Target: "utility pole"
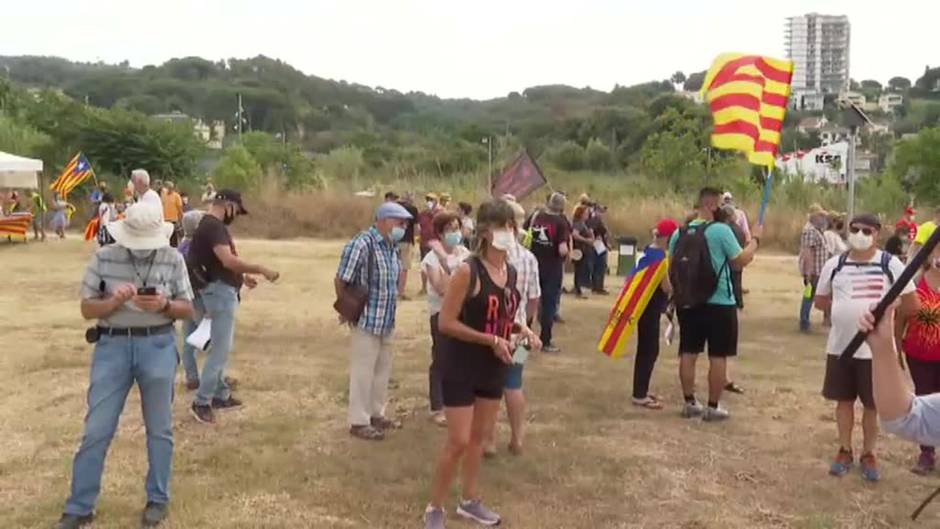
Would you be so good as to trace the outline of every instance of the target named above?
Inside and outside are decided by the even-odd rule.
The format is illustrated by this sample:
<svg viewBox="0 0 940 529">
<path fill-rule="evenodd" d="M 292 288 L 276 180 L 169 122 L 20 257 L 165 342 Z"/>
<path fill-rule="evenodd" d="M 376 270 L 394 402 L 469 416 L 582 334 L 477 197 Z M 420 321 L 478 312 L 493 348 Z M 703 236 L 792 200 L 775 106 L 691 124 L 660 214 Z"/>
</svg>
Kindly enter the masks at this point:
<svg viewBox="0 0 940 529">
<path fill-rule="evenodd" d="M 242 115 L 243 111 L 242 106 L 242 97 L 240 91 L 237 95 L 236 127 L 239 142 L 241 142 L 243 125 L 243 119 Z"/>
<path fill-rule="evenodd" d="M 848 185 L 848 197 L 847 214 L 849 222 L 854 217 L 855 207 L 854 208 L 855 194 L 855 178 L 856 180 L 855 170 L 856 142 L 858 127 L 850 125 L 849 130 L 847 153 L 847 159 L 845 163 L 847 183 Z"/>
<path fill-rule="evenodd" d="M 487 185 L 487 193 L 490 194 L 492 193 L 492 176 L 493 154 L 492 136 L 486 136 L 482 141 L 487 144 L 488 148 L 488 162 Z"/>
</svg>

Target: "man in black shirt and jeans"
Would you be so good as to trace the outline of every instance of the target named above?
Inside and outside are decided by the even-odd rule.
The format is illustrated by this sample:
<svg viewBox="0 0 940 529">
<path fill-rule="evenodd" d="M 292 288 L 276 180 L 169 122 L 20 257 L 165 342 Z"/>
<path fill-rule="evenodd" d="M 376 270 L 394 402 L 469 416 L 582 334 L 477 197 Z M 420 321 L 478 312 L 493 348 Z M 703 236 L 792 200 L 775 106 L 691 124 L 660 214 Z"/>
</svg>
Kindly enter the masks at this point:
<svg viewBox="0 0 940 529">
<path fill-rule="evenodd" d="M 560 193 L 553 193 L 549 200 L 547 210 L 537 213 L 531 218 L 527 227 L 531 229 L 533 234 L 531 250 L 538 260 L 540 285 L 542 292 L 539 315 L 540 323 L 540 339 L 543 345 L 542 351 L 549 353 L 561 351 L 552 341 L 552 329 L 559 306 L 561 289 L 564 275 L 564 263 L 569 251 L 570 225 L 563 215 L 566 205 L 566 197 Z"/>
<path fill-rule="evenodd" d="M 210 346 L 191 412 L 200 423 L 215 423 L 214 409 L 228 409 L 240 406 L 241 402 L 233 397 L 224 376 L 233 342 L 235 326 L 235 315 L 240 299 L 239 291 L 243 284 L 249 288 L 257 287 L 257 280 L 250 274 L 258 274 L 273 282 L 279 277 L 278 273 L 263 266 L 250 264 L 240 259 L 228 228 L 237 216 L 249 214 L 243 205 L 240 193 L 233 190 L 220 190 L 215 196 L 206 214 L 195 231 L 187 260 L 191 280 L 197 283 L 192 287 L 199 290 L 200 300 L 196 309 L 200 314 L 211 319 Z"/>
</svg>

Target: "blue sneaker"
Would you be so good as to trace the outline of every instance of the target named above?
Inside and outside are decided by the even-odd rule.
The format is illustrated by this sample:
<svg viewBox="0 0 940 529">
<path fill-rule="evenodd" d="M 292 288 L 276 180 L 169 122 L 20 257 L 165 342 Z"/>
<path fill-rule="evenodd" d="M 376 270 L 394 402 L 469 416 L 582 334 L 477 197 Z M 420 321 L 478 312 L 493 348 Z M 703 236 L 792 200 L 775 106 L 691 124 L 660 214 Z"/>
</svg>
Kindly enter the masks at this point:
<svg viewBox="0 0 940 529">
<path fill-rule="evenodd" d="M 853 456 L 851 451 L 840 448 L 840 449 L 835 459 L 830 468 L 830 475 L 837 477 L 841 477 L 847 474 L 851 469 L 853 465 Z"/>
<path fill-rule="evenodd" d="M 878 468 L 875 456 L 871 453 L 868 453 L 861 456 L 860 461 L 863 479 L 870 482 L 876 482 L 880 480 L 880 471 Z"/>
</svg>

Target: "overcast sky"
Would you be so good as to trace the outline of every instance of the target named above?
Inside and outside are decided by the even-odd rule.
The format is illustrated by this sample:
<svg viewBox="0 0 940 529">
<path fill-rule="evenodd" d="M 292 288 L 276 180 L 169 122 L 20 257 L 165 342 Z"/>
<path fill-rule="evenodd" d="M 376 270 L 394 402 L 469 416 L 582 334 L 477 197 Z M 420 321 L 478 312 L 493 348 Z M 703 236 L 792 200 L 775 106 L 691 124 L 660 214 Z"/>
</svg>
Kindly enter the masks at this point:
<svg viewBox="0 0 940 529">
<path fill-rule="evenodd" d="M 858 80 L 874 78 L 882 82 L 897 74 L 916 79 L 928 64 L 940 65 L 940 47 L 934 31 L 940 15 L 938 0 L 894 0 L 890 2 L 827 0 L 790 0 L 784 3 L 747 0 L 540 0 L 339 0 L 335 1 L 299 0 L 11 0 L 3 2 L 3 28 L 0 32 L 0 54 L 56 55 L 74 60 L 116 62 L 127 60 L 134 66 L 161 63 L 170 58 L 195 55 L 213 60 L 262 54 L 285 61 L 308 74 L 404 91 L 418 90 L 446 97 L 492 98 L 539 84 L 564 84 L 609 90 L 616 84 L 626 85 L 669 77 L 675 70 L 690 72 L 706 69 L 717 53 L 734 51 L 784 56 L 784 18 L 813 11 L 826 14 L 848 14 L 851 24 L 851 76 Z"/>
</svg>

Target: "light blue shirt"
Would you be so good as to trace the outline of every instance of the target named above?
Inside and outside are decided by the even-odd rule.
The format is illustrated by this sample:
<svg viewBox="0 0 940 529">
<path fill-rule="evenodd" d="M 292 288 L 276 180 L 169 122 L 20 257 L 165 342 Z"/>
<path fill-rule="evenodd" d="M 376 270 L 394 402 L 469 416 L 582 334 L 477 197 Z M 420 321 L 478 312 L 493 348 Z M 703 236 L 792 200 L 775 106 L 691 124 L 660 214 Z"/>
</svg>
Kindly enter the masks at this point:
<svg viewBox="0 0 940 529">
<path fill-rule="evenodd" d="M 730 261 L 738 257 L 742 250 L 731 228 L 727 224 L 715 222 L 709 225 L 705 234 L 713 267 L 718 277 L 718 285 L 714 293 L 706 303 L 711 305 L 732 306 L 737 305 L 732 286 Z M 676 230 L 670 240 L 669 246 L 670 254 L 674 253 L 676 243 L 679 236 L 679 230 Z M 689 233 L 694 233 L 695 229 L 705 224 L 703 220 L 693 220 L 689 225 L 691 229 Z"/>
<path fill-rule="evenodd" d="M 911 408 L 907 415 L 893 420 L 882 420 L 885 431 L 922 445 L 933 446 L 940 444 L 940 392 L 930 395 L 914 397 Z"/>
</svg>

